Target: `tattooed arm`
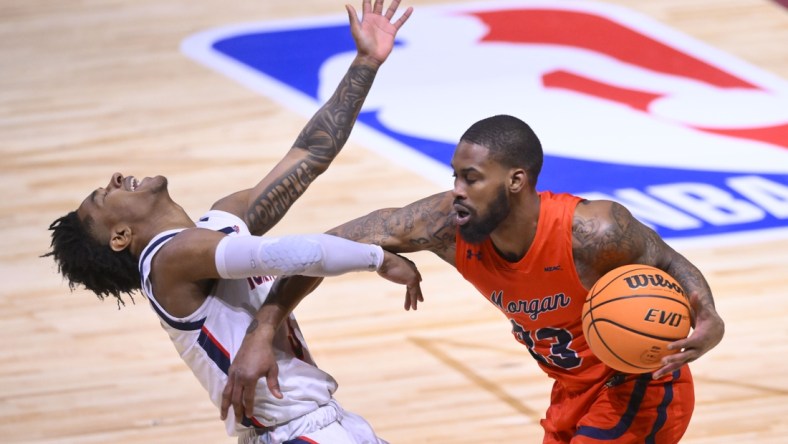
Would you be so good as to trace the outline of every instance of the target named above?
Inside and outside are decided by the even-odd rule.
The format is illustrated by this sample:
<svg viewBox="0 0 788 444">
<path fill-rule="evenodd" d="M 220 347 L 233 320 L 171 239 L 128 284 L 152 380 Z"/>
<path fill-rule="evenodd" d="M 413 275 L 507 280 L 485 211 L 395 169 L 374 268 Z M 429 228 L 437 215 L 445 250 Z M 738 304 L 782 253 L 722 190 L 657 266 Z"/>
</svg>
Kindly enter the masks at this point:
<svg viewBox="0 0 788 444">
<path fill-rule="evenodd" d="M 376 2 L 375 11 L 371 11 L 370 0 L 365 0 L 363 4 L 363 16 L 360 22 L 353 7 L 347 6 L 352 35 L 357 45 L 357 55 L 332 96 L 317 112 L 305 126 L 286 155 L 254 188 L 237 192 L 217 201 L 213 207 L 238 215 L 246 222 L 252 234 L 262 235 L 276 224 L 316 178 L 326 170 L 345 144 L 370 89 L 379 67 L 386 60 L 392 49 L 397 31 L 405 23 L 413 10 L 409 7 L 397 21 L 391 22 L 400 1 L 393 1 L 383 16 L 382 2 Z"/>
<path fill-rule="evenodd" d="M 282 398 L 277 379 L 278 371 L 271 344 L 276 331 L 287 316 L 306 295 L 319 284 L 321 278 L 291 276 L 278 279 L 262 306 L 257 313 L 229 370 L 228 383 L 223 393 L 222 414 L 226 416 L 230 404 L 238 417 L 253 407 L 253 396 L 242 387 L 254 386 L 260 377 L 265 376 L 268 387 L 273 395 Z M 399 209 L 381 209 L 335 228 L 329 233 L 356 241 L 381 245 L 390 252 L 402 253 L 428 250 L 454 265 L 454 224 L 451 192 L 446 192 L 431 196 Z M 417 295 L 410 292 L 406 295 L 405 309 L 416 308 L 416 301 L 422 301 L 420 290 Z"/>
<path fill-rule="evenodd" d="M 275 168 L 253 189 L 237 193 L 217 203 L 214 208 L 229 211 L 242 216 L 253 234 L 263 234 L 279 221 L 291 205 L 320 174 L 324 172 L 346 142 L 379 67 L 387 58 L 393 47 L 396 34 L 412 13 L 412 8 L 408 7 L 398 20 L 392 21 L 401 0 L 393 0 L 384 13 L 382 0 L 376 0 L 373 7 L 370 0 L 363 0 L 361 21 L 352 5 L 346 5 L 352 35 L 357 46 L 357 56 L 333 95 L 307 124 L 290 150 Z M 262 318 L 259 312 L 249 330 L 228 371 L 228 381 L 223 393 L 221 416 L 224 420 L 232 404 L 237 421 L 252 414 L 257 383 L 260 377 L 267 376 L 269 388 L 276 397 L 283 397 L 278 389 L 277 375 L 278 371 L 271 342 L 276 326 L 263 328 L 256 328 Z M 318 285 L 318 279 L 306 282 L 279 283 L 274 293 L 291 293 L 298 301 Z"/>
<path fill-rule="evenodd" d="M 455 236 L 456 227 L 452 205 L 453 199 L 451 192 L 443 192 L 419 200 L 401 208 L 391 208 L 378 210 L 360 218 L 351 221 L 329 231 L 328 233 L 355 241 L 380 245 L 386 250 L 397 253 L 404 253 L 420 251 L 430 251 L 454 266 Z"/>
<path fill-rule="evenodd" d="M 700 270 L 682 255 L 669 246 L 656 232 L 635 219 L 629 211 L 620 204 L 608 201 L 583 201 L 577 206 L 573 224 L 573 250 L 579 275 L 586 288 L 590 288 L 596 280 L 608 271 L 619 266 L 633 263 L 650 265 L 665 271 L 678 280 L 688 295 L 693 315 L 693 331 L 687 339 L 677 341 L 669 345 L 669 349 L 681 350 L 680 352 L 663 358 L 663 366 L 652 376 L 657 379 L 676 370 L 685 364 L 695 360 L 713 348 L 721 341 L 724 334 L 724 323 L 716 310 L 711 290 Z"/>
<path fill-rule="evenodd" d="M 359 242 L 380 245 L 389 253 L 406 253 L 420 251 L 431 251 L 454 266 L 455 260 L 455 227 L 452 204 L 453 198 L 451 192 L 443 192 L 422 199 L 402 208 L 390 208 L 377 210 L 365 216 L 355 219 L 329 231 L 330 234 Z M 286 317 L 309 292 L 303 291 L 291 291 L 286 289 L 308 288 L 313 289 L 323 278 L 303 276 L 287 276 L 277 280 L 258 314 L 257 319 L 260 324 L 269 325 L 273 332 Z M 416 308 L 415 300 L 406 298 L 405 309 Z"/>
</svg>

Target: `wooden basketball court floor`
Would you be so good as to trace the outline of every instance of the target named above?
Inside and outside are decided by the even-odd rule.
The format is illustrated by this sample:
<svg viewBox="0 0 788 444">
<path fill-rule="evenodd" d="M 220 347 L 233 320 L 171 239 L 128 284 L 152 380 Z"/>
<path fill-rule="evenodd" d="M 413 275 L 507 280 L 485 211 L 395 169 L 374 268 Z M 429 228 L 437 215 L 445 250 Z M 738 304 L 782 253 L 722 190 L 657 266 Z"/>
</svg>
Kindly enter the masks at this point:
<svg viewBox="0 0 788 444">
<path fill-rule="evenodd" d="M 178 43 L 187 36 L 216 26 L 244 22 L 342 13 L 342 2 L 335 0 L 278 1 L 94 0 L 4 0 L 0 5 L 0 166 L 3 196 L 0 202 L 0 274 L 0 443 L 229 443 L 217 413 L 176 353 L 141 295 L 120 310 L 113 301 L 101 302 L 83 290 L 70 292 L 50 260 L 37 257 L 48 249 L 48 223 L 77 205 L 90 190 L 103 185 L 114 170 L 142 176 L 162 174 L 171 178 L 171 195 L 196 217 L 218 197 L 256 182 L 290 145 L 306 118 L 181 55 Z M 402 289 L 367 273 L 329 279 L 296 312 L 317 362 L 339 380 L 338 400 L 348 409 L 363 415 L 391 443 L 540 443 L 539 420 L 547 405 L 550 382 L 509 334 L 509 324 L 447 266 L 427 253 L 411 256 L 421 266 L 426 301 L 416 313 L 402 311 Z M 681 250 L 707 275 L 728 331 L 722 344 L 692 365 L 698 387 L 695 416 L 683 443 L 786 443 L 788 435 L 788 238 L 753 243 Z M 788 76 L 788 10 L 768 0 L 612 0 L 784 78 Z M 320 232 L 378 207 L 398 206 L 438 190 L 435 183 L 390 163 L 352 138 L 342 155 L 271 234 Z M 411 0 L 415 8 L 449 2 Z"/>
</svg>

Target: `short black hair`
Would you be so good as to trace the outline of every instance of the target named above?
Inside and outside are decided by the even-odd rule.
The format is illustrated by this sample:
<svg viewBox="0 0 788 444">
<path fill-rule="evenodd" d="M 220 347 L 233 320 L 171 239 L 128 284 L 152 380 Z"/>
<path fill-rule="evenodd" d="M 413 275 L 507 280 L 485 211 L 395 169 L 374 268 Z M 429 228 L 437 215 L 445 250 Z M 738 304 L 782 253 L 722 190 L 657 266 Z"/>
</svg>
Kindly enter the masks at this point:
<svg viewBox="0 0 788 444">
<path fill-rule="evenodd" d="M 92 220 L 88 217 L 82 222 L 76 212 L 72 211 L 54 221 L 48 228 L 52 231 L 51 250 L 40 257 L 52 256 L 58 266 L 58 270 L 67 280 L 72 291 L 80 285 L 96 294 L 101 300 L 110 295 L 116 298 L 119 306 L 125 304 L 121 294 L 127 294 L 133 300 L 133 292 L 141 287 L 137 261 L 127 249 L 119 252 L 114 251 L 107 245 L 103 245 L 91 235 Z"/>
<path fill-rule="evenodd" d="M 497 115 L 480 120 L 474 124 L 462 135 L 461 140 L 486 147 L 489 151 L 491 159 L 508 167 L 515 167 L 522 168 L 527 171 L 531 185 L 535 186 L 543 164 L 543 153 L 540 140 L 528 124 L 518 118 L 508 115 Z"/>
</svg>

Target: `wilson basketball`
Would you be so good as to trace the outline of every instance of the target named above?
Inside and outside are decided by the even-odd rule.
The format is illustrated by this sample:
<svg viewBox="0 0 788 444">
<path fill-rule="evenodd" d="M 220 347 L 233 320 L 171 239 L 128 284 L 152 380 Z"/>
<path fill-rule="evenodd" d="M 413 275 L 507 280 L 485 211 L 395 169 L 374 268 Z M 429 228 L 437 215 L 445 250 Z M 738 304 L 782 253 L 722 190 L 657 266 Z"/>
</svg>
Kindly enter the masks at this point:
<svg viewBox="0 0 788 444">
<path fill-rule="evenodd" d="M 625 373 L 646 373 L 661 368 L 661 358 L 678 351 L 666 349 L 668 344 L 688 336 L 691 322 L 688 298 L 682 288 L 674 278 L 665 272 L 650 266 L 633 264 L 617 268 L 602 276 L 589 291 L 582 313 L 582 325 L 586 340 L 593 353 L 608 366 Z"/>
</svg>

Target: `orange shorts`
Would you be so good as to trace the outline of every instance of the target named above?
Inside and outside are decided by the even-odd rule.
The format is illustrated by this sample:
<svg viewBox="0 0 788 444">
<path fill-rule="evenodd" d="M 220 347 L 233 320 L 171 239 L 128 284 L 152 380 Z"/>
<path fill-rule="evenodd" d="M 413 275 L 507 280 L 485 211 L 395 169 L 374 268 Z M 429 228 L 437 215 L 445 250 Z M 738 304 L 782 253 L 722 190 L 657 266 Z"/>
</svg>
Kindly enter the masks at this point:
<svg viewBox="0 0 788 444">
<path fill-rule="evenodd" d="M 694 406 L 694 387 L 689 367 L 685 365 L 674 373 L 659 380 L 652 380 L 650 374 L 638 375 L 618 375 L 587 390 L 576 394 L 567 393 L 559 383 L 554 384 L 550 406 L 541 424 L 545 431 L 544 444 L 617 444 L 634 443 L 673 444 L 678 442 L 688 427 Z"/>
</svg>

